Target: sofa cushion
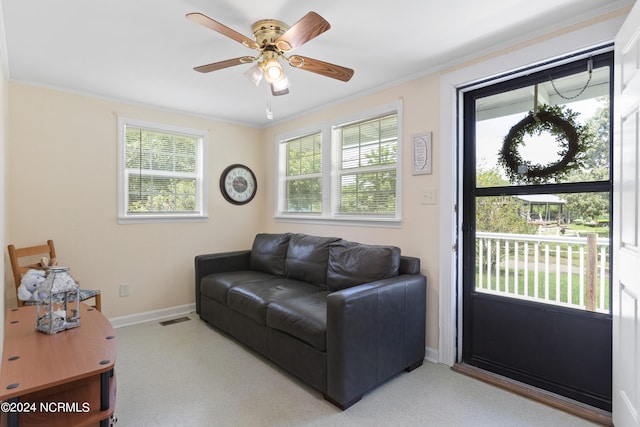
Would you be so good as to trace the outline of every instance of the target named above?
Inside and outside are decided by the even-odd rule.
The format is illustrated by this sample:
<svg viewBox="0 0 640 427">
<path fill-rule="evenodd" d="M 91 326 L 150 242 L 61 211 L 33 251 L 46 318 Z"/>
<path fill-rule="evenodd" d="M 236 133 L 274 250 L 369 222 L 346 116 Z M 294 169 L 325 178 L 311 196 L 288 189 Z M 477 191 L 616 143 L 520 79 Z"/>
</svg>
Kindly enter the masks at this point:
<svg viewBox="0 0 640 427">
<path fill-rule="evenodd" d="M 261 271 L 267 273 L 280 276 L 285 276 L 285 262 L 291 233 L 277 234 L 272 234 L 262 233 L 255 236 L 251 252 L 250 265 L 251 270 Z"/>
<path fill-rule="evenodd" d="M 330 244 L 340 240 L 339 238 L 311 236 L 303 234 L 295 234 L 290 239 L 287 253 L 286 266 L 287 278 L 298 280 L 321 286 L 325 286 L 326 282 L 327 266 Z"/>
<path fill-rule="evenodd" d="M 398 275 L 400 262 L 400 248 L 392 246 L 367 245 L 353 242 L 341 241 L 330 245 L 327 278 L 327 290 L 336 291 L 361 284 L 396 276 Z"/>
<path fill-rule="evenodd" d="M 269 304 L 267 311 L 266 323 L 268 327 L 281 331 L 298 339 L 312 346 L 320 351 L 326 351 L 326 299 L 328 292 L 324 291 L 298 297 L 281 300 Z"/>
<path fill-rule="evenodd" d="M 229 289 L 227 299 L 228 307 L 251 318 L 261 324 L 266 326 L 266 319 L 267 307 L 270 303 L 323 291 L 323 288 L 304 282 L 281 278 L 273 278 L 273 279 L 256 282 L 246 282 L 238 284 Z"/>
<path fill-rule="evenodd" d="M 257 271 L 229 271 L 231 272 L 214 273 L 204 276 L 200 282 L 200 293 L 217 301 L 225 305 L 227 304 L 227 294 L 229 289 L 242 283 L 255 282 L 259 282 L 274 279 L 273 275 Z"/>
</svg>

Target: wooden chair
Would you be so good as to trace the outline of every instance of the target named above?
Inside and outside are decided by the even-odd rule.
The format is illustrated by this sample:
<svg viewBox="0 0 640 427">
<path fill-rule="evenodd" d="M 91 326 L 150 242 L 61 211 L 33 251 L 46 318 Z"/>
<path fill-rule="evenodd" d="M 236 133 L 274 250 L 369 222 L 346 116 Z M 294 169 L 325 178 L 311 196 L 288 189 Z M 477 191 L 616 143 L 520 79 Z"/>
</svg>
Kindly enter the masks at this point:
<svg viewBox="0 0 640 427">
<path fill-rule="evenodd" d="M 17 248 L 13 245 L 8 245 L 8 250 L 16 288 L 16 295 L 18 306 L 32 305 L 36 302 L 28 301 L 22 301 L 17 296 L 18 288 L 20 284 L 22 276 L 30 269 L 43 269 L 39 262 L 42 257 L 46 257 L 51 260 L 55 259 L 56 255 L 53 241 L 48 239 L 47 244 L 21 248 Z M 80 289 L 80 300 L 83 301 L 93 298 L 95 302 L 94 307 L 101 312 L 101 295 L 99 290 L 90 290 Z"/>
</svg>

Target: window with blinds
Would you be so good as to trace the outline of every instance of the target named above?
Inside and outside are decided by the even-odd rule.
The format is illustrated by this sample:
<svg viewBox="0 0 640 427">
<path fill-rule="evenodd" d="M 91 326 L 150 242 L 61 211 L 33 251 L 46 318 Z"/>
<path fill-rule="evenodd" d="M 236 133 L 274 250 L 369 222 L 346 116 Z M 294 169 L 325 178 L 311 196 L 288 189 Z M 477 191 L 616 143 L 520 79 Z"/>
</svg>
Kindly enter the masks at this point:
<svg viewBox="0 0 640 427">
<path fill-rule="evenodd" d="M 387 116 L 357 123 L 338 128 L 340 137 L 339 192 L 337 196 L 337 214 L 353 214 L 395 216 L 396 210 L 396 174 L 398 139 L 398 118 L 396 113 Z"/>
<path fill-rule="evenodd" d="M 144 219 L 206 217 L 203 186 L 203 152 L 205 135 L 201 132 L 193 130 L 164 127 L 160 125 L 123 120 L 121 124 L 121 152 L 120 219 Z"/>
<path fill-rule="evenodd" d="M 401 103 L 395 103 L 358 117 L 352 117 L 337 123 L 326 123 L 318 126 L 319 131 L 296 134 L 278 138 L 279 155 L 278 172 L 278 217 L 325 220 L 397 222 L 401 219 L 399 197 L 399 179 L 401 167 L 401 151 L 399 143 L 401 139 Z"/>
<path fill-rule="evenodd" d="M 285 211 L 300 213 L 322 213 L 322 136 L 319 132 L 313 134 L 289 140 L 282 142 L 286 155 Z"/>
</svg>

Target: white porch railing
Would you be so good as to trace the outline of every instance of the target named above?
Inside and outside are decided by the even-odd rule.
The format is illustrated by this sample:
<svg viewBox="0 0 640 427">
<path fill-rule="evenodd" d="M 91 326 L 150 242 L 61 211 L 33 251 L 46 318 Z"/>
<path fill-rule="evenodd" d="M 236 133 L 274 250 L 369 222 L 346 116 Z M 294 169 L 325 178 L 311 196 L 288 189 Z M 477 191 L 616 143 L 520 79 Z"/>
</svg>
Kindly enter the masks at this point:
<svg viewBox="0 0 640 427">
<path fill-rule="evenodd" d="M 596 238 L 595 233 L 587 237 L 570 237 L 476 232 L 476 291 L 585 310 L 609 313 L 609 240 L 605 238 Z"/>
</svg>

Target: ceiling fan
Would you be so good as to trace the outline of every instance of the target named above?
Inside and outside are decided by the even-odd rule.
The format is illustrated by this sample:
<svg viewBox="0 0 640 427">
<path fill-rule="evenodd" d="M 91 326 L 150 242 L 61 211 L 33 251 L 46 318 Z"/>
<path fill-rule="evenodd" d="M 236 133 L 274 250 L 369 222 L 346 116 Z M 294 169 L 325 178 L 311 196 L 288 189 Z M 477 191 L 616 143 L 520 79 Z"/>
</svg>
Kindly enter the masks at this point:
<svg viewBox="0 0 640 427">
<path fill-rule="evenodd" d="M 257 56 L 244 56 L 195 67 L 196 71 L 206 73 L 238 65 L 256 62 L 254 66 L 244 73 L 257 87 L 263 77 L 271 86 L 271 91 L 274 96 L 289 94 L 290 84 L 279 61 L 280 57 L 292 66 L 304 70 L 346 82 L 350 80 L 355 72 L 351 69 L 322 61 L 298 55 L 285 56 L 291 51 L 316 37 L 329 29 L 330 25 L 327 21 L 315 12 L 310 12 L 290 27 L 281 21 L 270 19 L 257 21 L 252 26 L 253 35 L 255 39 L 251 39 L 201 13 L 194 12 L 186 15 L 188 19 L 213 30 L 238 42 L 247 47 L 258 51 Z"/>
</svg>

